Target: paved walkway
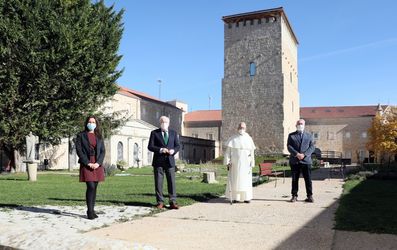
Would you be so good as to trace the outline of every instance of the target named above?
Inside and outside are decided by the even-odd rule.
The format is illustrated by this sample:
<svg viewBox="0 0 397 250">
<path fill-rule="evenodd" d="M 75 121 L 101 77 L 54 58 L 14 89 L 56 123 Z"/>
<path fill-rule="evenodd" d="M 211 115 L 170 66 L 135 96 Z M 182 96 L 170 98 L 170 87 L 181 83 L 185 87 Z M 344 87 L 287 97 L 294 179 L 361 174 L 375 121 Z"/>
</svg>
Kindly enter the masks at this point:
<svg viewBox="0 0 397 250">
<path fill-rule="evenodd" d="M 289 203 L 291 182 L 289 177 L 284 183 L 279 179 L 277 187 L 274 187 L 274 181 L 254 188 L 254 199 L 250 204 L 240 203 L 231 205 L 225 200 L 221 198 L 212 200 L 207 203 L 199 203 L 176 210 L 167 211 L 153 216 L 112 226 L 87 233 L 87 234 L 103 238 L 123 240 L 144 243 L 162 249 L 303 249 L 307 250 L 332 249 L 397 249 L 397 237 L 393 235 L 384 235 L 337 231 L 333 230 L 335 212 L 338 200 L 342 192 L 343 181 L 339 179 L 327 179 L 329 173 L 324 168 L 313 172 L 313 182 L 315 203 L 304 203 L 305 194 L 303 178 L 300 183 L 300 196 L 297 203 Z"/>
<path fill-rule="evenodd" d="M 303 178 L 300 183 L 300 196 L 297 203 L 289 203 L 291 182 L 288 177 L 283 184 L 282 177 L 275 188 L 273 182 L 254 187 L 254 200 L 249 204 L 241 203 L 230 205 L 224 198 L 214 199 L 206 203 L 199 203 L 176 210 L 165 211 L 154 216 L 141 218 L 123 223 L 116 224 L 86 233 L 79 232 L 96 227 L 115 223 L 114 219 L 126 213 L 115 210 L 104 211 L 106 216 L 97 221 L 89 221 L 80 216 L 74 216 L 68 207 L 61 215 L 51 213 L 49 208 L 43 208 L 39 211 L 0 211 L 0 231 L 0 249 L 5 249 L 1 245 L 24 249 L 156 249 L 303 249 L 307 250 L 312 249 L 361 249 L 397 249 L 397 236 L 393 235 L 370 234 L 362 232 L 346 232 L 333 230 L 334 216 L 338 200 L 341 194 L 343 182 L 339 179 L 326 179 L 329 173 L 323 169 L 313 172 L 313 182 L 315 203 L 304 203 L 305 194 Z M 85 214 L 83 210 L 74 212 L 76 215 Z M 132 213 L 141 213 L 138 207 Z"/>
</svg>

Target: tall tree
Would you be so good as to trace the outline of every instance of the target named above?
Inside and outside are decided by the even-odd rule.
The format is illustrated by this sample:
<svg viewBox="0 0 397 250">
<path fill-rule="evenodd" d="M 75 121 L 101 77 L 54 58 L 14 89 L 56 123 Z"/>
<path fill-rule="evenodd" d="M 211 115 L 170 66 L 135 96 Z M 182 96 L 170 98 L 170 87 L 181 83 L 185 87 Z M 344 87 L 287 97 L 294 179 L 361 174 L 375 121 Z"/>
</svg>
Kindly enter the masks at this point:
<svg viewBox="0 0 397 250">
<path fill-rule="evenodd" d="M 113 7 L 106 7 L 103 1 L 93 3 L 89 0 L 15 0 L 11 1 L 0 0 L 0 145 L 12 159 L 13 151 L 24 149 L 25 137 L 31 131 L 43 140 L 54 144 L 59 143 L 60 139 L 75 133 L 81 128 L 80 123 L 86 115 L 94 113 L 100 106 L 117 92 L 116 80 L 120 77 L 122 72 L 116 69 L 121 57 L 117 54 L 123 30 L 122 17 L 123 11 L 116 12 Z"/>
</svg>

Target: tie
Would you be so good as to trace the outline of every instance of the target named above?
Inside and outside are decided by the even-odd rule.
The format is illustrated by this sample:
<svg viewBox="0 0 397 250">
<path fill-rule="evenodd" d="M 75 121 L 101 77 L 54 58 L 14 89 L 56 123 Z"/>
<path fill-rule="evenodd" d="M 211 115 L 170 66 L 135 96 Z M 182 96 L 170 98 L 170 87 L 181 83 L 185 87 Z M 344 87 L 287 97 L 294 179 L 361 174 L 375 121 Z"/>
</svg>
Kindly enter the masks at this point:
<svg viewBox="0 0 397 250">
<path fill-rule="evenodd" d="M 166 131 L 164 131 L 164 140 L 165 144 L 168 144 L 168 138 L 169 140 L 168 136 L 168 132 Z"/>
</svg>

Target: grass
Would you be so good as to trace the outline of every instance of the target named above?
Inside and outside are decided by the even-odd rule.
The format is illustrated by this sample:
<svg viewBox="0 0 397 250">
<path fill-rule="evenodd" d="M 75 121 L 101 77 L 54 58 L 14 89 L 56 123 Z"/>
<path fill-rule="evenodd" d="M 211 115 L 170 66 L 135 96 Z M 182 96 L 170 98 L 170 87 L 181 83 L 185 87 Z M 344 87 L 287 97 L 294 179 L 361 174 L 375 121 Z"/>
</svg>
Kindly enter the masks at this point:
<svg viewBox="0 0 397 250">
<path fill-rule="evenodd" d="M 397 234 L 397 181 L 393 180 L 349 180 L 344 185 L 344 191 L 340 201 L 340 204 L 336 213 L 336 223 L 335 228 L 339 230 L 356 231 L 364 231 L 372 233 L 380 233 Z"/>
<path fill-rule="evenodd" d="M 21 205 L 25 206 L 42 205 L 65 205 L 69 206 L 80 205 L 85 205 L 85 184 L 78 181 L 78 176 L 69 174 L 52 172 L 40 172 L 37 182 L 31 182 L 27 181 L 27 174 L 23 173 L 4 175 L 0 176 L 0 206 L 17 206 Z M 105 182 L 100 183 L 98 187 L 97 200 L 97 204 L 108 205 L 128 205 L 151 206 L 155 205 L 154 184 L 153 172 L 151 166 L 139 169 L 131 169 L 125 172 L 135 174 L 131 176 L 117 176 L 107 177 Z M 226 171 L 225 166 L 211 166 L 211 168 L 217 170 L 217 179 L 220 183 L 214 184 L 201 183 L 201 172 L 184 172 L 176 175 L 176 185 L 179 205 L 189 205 L 198 201 L 205 201 L 223 194 L 225 189 L 226 177 Z M 188 169 L 198 168 L 198 165 L 189 165 Z M 166 192 L 166 180 L 164 183 L 164 192 Z M 201 165 L 201 169 L 206 169 L 205 165 Z"/>
</svg>

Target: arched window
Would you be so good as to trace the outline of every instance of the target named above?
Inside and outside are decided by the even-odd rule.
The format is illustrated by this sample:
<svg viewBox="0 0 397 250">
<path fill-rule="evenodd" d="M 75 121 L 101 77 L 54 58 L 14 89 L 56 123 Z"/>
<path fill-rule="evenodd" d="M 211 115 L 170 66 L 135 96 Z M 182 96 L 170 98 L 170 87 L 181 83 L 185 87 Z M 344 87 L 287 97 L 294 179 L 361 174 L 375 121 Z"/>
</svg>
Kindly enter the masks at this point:
<svg viewBox="0 0 397 250">
<path fill-rule="evenodd" d="M 133 156 L 135 161 L 139 162 L 140 158 L 139 160 L 139 145 L 136 143 L 134 143 L 134 145 Z"/>
<path fill-rule="evenodd" d="M 117 149 L 117 161 L 119 161 L 123 160 L 123 144 L 120 140 L 120 142 L 118 142 Z"/>
</svg>

